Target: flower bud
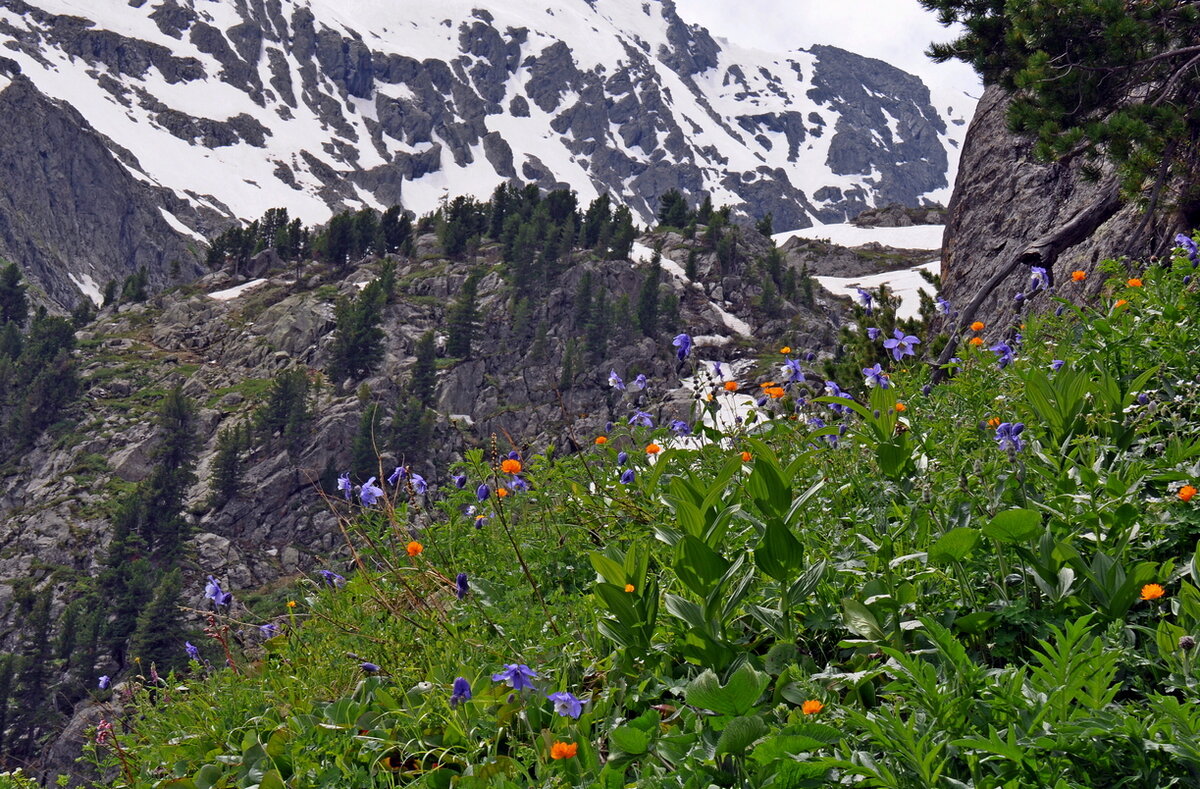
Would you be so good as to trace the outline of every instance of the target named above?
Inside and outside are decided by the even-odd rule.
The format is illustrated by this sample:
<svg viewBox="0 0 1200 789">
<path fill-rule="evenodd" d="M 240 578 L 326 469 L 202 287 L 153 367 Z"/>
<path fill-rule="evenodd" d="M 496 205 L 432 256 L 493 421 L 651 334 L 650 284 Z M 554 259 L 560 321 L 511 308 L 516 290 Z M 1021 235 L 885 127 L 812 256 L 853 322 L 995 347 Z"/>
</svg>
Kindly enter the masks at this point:
<svg viewBox="0 0 1200 789">
<path fill-rule="evenodd" d="M 1179 638 L 1179 647 L 1181 650 L 1188 651 L 1192 650 L 1196 644 L 1196 639 L 1190 635 L 1185 635 Z"/>
</svg>

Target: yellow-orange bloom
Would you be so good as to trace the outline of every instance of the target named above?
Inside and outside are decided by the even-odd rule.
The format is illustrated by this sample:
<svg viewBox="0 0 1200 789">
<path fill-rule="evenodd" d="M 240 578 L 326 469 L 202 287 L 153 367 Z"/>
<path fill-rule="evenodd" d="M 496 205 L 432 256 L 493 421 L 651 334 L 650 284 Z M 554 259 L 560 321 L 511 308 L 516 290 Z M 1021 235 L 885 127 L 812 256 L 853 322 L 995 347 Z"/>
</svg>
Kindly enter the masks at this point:
<svg viewBox="0 0 1200 789">
<path fill-rule="evenodd" d="M 1197 494 L 1197 488 L 1189 484 L 1181 488 L 1178 492 L 1178 498 L 1184 502 L 1189 502 Z"/>
<path fill-rule="evenodd" d="M 1129 278 L 1126 283 L 1128 287 L 1142 287 L 1144 282 L 1139 278 Z"/>
<path fill-rule="evenodd" d="M 747 451 L 743 451 L 740 457 L 743 462 L 750 462 L 752 458 L 751 453 Z"/>
<path fill-rule="evenodd" d="M 515 474 L 520 473 L 522 469 L 522 464 L 517 460 L 509 458 L 502 461 L 501 465 L 501 469 L 504 473 Z"/>
<path fill-rule="evenodd" d="M 907 410 L 907 406 L 902 402 L 897 402 L 894 409 L 898 412 L 903 412 Z"/>
<path fill-rule="evenodd" d="M 776 386 L 765 388 L 765 393 L 773 399 L 780 399 L 784 397 L 786 393 L 782 387 Z"/>
<path fill-rule="evenodd" d="M 1119 308 L 1124 306 L 1129 302 L 1125 299 L 1118 299 L 1113 308 Z"/>
<path fill-rule="evenodd" d="M 1140 598 L 1145 601 L 1161 598 L 1165 593 L 1164 588 L 1158 584 L 1153 583 L 1144 585 L 1141 590 Z"/>
<path fill-rule="evenodd" d="M 602 445 L 607 443 L 607 438 L 604 436 L 598 436 L 595 440 L 595 445 Z"/>
<path fill-rule="evenodd" d="M 970 325 L 970 329 L 977 332 L 982 330 L 985 328 L 985 324 L 980 321 L 975 321 Z"/>
<path fill-rule="evenodd" d="M 414 557 L 423 552 L 423 546 L 421 543 L 414 541 L 410 541 L 406 547 L 406 551 L 409 557 Z"/>
<path fill-rule="evenodd" d="M 1078 282 L 1084 281 L 1087 276 L 1087 272 L 1080 270 L 1076 270 L 1071 273 L 1071 277 L 1073 281 Z"/>
<path fill-rule="evenodd" d="M 782 346 L 784 347 L 780 348 L 780 353 L 785 355 L 791 353 L 792 348 L 791 350 L 790 346 Z"/>
<path fill-rule="evenodd" d="M 724 388 L 726 391 L 733 392 L 738 390 L 738 383 L 735 381 L 726 381 L 724 384 Z"/>
<path fill-rule="evenodd" d="M 650 443 L 645 450 L 647 454 L 656 454 L 661 451 L 661 447 L 654 443 Z"/>
<path fill-rule="evenodd" d="M 988 426 L 994 429 L 998 427 L 1003 421 L 998 417 L 994 416 L 987 420 Z"/>
<path fill-rule="evenodd" d="M 503 487 L 499 487 L 496 491 L 496 495 L 500 498 L 506 497 L 509 493 L 507 489 Z"/>
<path fill-rule="evenodd" d="M 801 710 L 803 714 L 810 715 L 818 713 L 822 711 L 825 705 L 820 700 L 810 699 L 803 702 Z"/>
<path fill-rule="evenodd" d="M 623 590 L 627 593 L 634 593 L 635 589 L 634 585 L 630 584 L 626 584 Z"/>
<path fill-rule="evenodd" d="M 976 336 L 969 339 L 969 344 L 977 347 L 982 345 L 984 341 L 981 337 Z"/>
<path fill-rule="evenodd" d="M 552 759 L 557 760 L 573 758 L 577 755 L 578 745 L 575 743 L 566 743 L 557 741 L 552 744 L 550 754 Z"/>
<path fill-rule="evenodd" d="M 287 603 L 287 607 L 291 608 L 295 608 L 297 604 L 295 600 L 289 600 Z"/>
</svg>

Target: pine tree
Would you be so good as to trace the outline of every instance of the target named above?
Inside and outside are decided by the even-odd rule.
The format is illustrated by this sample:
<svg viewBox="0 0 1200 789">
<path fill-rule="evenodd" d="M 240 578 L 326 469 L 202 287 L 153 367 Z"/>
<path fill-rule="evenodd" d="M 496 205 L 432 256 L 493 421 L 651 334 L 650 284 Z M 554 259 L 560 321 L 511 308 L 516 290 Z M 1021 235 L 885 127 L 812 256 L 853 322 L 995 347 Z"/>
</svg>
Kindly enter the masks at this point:
<svg viewBox="0 0 1200 789">
<path fill-rule="evenodd" d="M 127 276 L 121 287 L 120 303 L 138 303 L 146 301 L 148 297 L 147 288 L 149 276 L 146 267 L 142 266 L 134 273 Z"/>
<path fill-rule="evenodd" d="M 397 460 L 403 463 L 413 463 L 422 457 L 427 451 L 433 430 L 434 422 L 434 415 L 432 411 L 424 407 L 416 397 L 410 396 L 397 403 L 389 427 L 389 445 Z"/>
<path fill-rule="evenodd" d="M 611 198 L 605 192 L 593 200 L 585 213 L 581 230 L 581 246 L 586 249 L 607 248 L 612 220 Z"/>
<path fill-rule="evenodd" d="M 267 397 L 267 402 L 256 411 L 254 419 L 256 430 L 261 437 L 269 438 L 277 433 L 281 434 L 290 452 L 303 441 L 305 427 L 310 418 L 309 390 L 310 386 L 307 371 L 296 366 L 277 373 Z"/>
<path fill-rule="evenodd" d="M 482 277 L 482 270 L 475 270 L 469 274 L 456 301 L 447 314 L 447 327 L 448 335 L 446 351 L 447 355 L 454 358 L 467 359 L 471 357 L 472 344 L 478 321 L 477 296 L 478 285 Z"/>
<path fill-rule="evenodd" d="M 14 676 L 16 660 L 11 654 L 2 654 L 0 658 L 0 755 L 7 753 L 6 747 L 7 743 L 6 735 L 9 727 L 10 719 L 10 702 L 14 687 Z"/>
<path fill-rule="evenodd" d="M 364 408 L 357 430 L 351 444 L 351 471 L 360 479 L 364 480 L 372 476 L 378 476 L 380 472 L 379 458 L 382 442 L 377 432 L 378 424 L 378 404 L 368 403 Z"/>
<path fill-rule="evenodd" d="M 607 291 L 601 287 L 598 292 L 594 304 L 590 310 L 587 320 L 584 326 L 585 334 L 585 344 L 589 358 L 596 362 L 603 360 L 607 356 L 608 339 L 610 320 L 610 308 L 607 298 Z"/>
<path fill-rule="evenodd" d="M 637 231 L 632 219 L 632 215 L 628 207 L 620 206 L 614 213 L 611 235 L 609 241 L 609 258 L 614 259 L 628 259 L 635 239 L 637 235 Z"/>
<path fill-rule="evenodd" d="M 710 224 L 714 210 L 710 194 L 705 193 L 704 198 L 696 212 L 695 220 L 698 224 L 705 225 Z"/>
<path fill-rule="evenodd" d="M 16 685 L 18 690 L 13 694 L 15 715 L 13 728 L 17 735 L 10 748 L 10 753 L 20 758 L 33 756 L 38 751 L 38 737 L 43 726 L 47 724 L 53 711 L 47 700 L 48 682 L 50 677 L 49 664 L 51 643 L 50 632 L 51 623 L 50 616 L 51 590 L 48 586 L 37 597 L 23 628 L 25 634 L 20 647 L 20 661 Z"/>
<path fill-rule="evenodd" d="M 28 304 L 26 294 L 26 287 L 23 283 L 20 271 L 15 263 L 8 263 L 0 271 L 0 323 L 13 322 L 18 328 L 24 325 L 28 317 Z"/>
<path fill-rule="evenodd" d="M 325 236 L 325 248 L 326 260 L 340 269 L 344 269 L 348 265 L 355 243 L 354 220 L 352 212 L 344 212 L 332 217 Z"/>
<path fill-rule="evenodd" d="M 416 357 L 409 384 L 409 393 L 420 401 L 423 406 L 430 407 L 434 406 L 436 391 L 436 352 L 433 331 L 427 331 L 418 341 L 415 349 Z"/>
<path fill-rule="evenodd" d="M 185 664 L 184 633 L 179 610 L 179 599 L 182 583 L 180 570 L 176 568 L 164 574 L 156 586 L 150 603 L 140 613 L 130 644 L 129 654 L 140 659 L 143 669 L 148 671 L 153 664 L 162 675 Z"/>
<path fill-rule="evenodd" d="M 638 326 L 644 336 L 651 337 L 656 336 L 658 328 L 659 300 L 659 287 L 661 280 L 661 254 L 657 248 L 651 258 L 649 270 L 642 282 L 639 292 L 637 314 Z"/>
<path fill-rule="evenodd" d="M 196 405 L 182 393 L 182 387 L 178 385 L 164 395 L 156 420 L 159 428 L 159 442 L 150 457 L 156 464 L 147 481 L 143 482 L 146 505 L 140 533 L 150 551 L 152 559 L 161 567 L 171 566 L 180 556 L 190 528 L 185 519 L 183 510 L 186 491 L 196 479 L 193 469 L 199 442 L 196 433 Z"/>
<path fill-rule="evenodd" d="M 217 442 L 217 450 L 211 465 L 210 490 L 209 505 L 214 508 L 222 506 L 237 494 L 241 482 L 242 468 L 241 453 L 243 449 L 242 430 L 237 426 L 220 430 Z"/>
<path fill-rule="evenodd" d="M 592 316 L 592 275 L 590 271 L 585 271 L 580 280 L 576 290 L 574 302 L 575 306 L 575 324 L 577 328 L 584 328 L 590 323 Z"/>
<path fill-rule="evenodd" d="M 773 234 L 773 213 L 769 212 L 756 222 L 755 227 L 760 234 L 769 239 Z"/>
<path fill-rule="evenodd" d="M 658 217 L 660 227 L 666 227 L 678 229 L 684 228 L 691 219 L 691 213 L 688 207 L 686 199 L 678 189 L 671 188 L 661 196 Z"/>
<path fill-rule="evenodd" d="M 354 299 L 342 298 L 335 308 L 335 326 L 331 360 L 328 368 L 330 376 L 337 385 L 348 378 L 356 382 L 364 377 L 376 366 L 383 356 L 384 331 L 379 327 L 383 317 L 384 295 L 381 286 L 377 280 L 371 283 Z"/>
</svg>

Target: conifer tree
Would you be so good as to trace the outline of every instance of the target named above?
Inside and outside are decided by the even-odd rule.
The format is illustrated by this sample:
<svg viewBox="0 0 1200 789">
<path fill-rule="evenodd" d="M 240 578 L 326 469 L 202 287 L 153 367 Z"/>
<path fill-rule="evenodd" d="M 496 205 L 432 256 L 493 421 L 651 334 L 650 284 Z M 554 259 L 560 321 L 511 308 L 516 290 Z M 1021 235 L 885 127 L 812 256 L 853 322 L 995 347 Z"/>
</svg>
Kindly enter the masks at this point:
<svg viewBox="0 0 1200 789">
<path fill-rule="evenodd" d="M 632 215 L 628 207 L 620 206 L 614 213 L 611 235 L 609 241 L 609 258 L 614 259 L 628 259 L 633 243 L 636 238 L 637 232 L 632 219 Z"/>
<path fill-rule="evenodd" d="M 671 188 L 660 197 L 660 206 L 658 214 L 658 219 L 660 227 L 667 227 L 681 229 L 687 225 L 691 218 L 691 213 L 688 207 L 686 199 L 678 189 Z"/>
<path fill-rule="evenodd" d="M 3 653 L 0 657 L 0 754 L 6 754 L 7 736 L 10 721 L 11 698 L 14 687 L 15 659 L 13 655 Z"/>
<path fill-rule="evenodd" d="M 391 449 L 398 461 L 412 463 L 424 455 L 428 448 L 434 425 L 434 414 L 415 397 L 410 395 L 398 402 L 389 426 L 389 441 Z"/>
<path fill-rule="evenodd" d="M 28 316 L 28 304 L 25 291 L 26 287 L 22 281 L 22 277 L 19 269 L 15 263 L 7 263 L 0 271 L 0 323 L 13 323 L 19 328 L 25 324 Z"/>
<path fill-rule="evenodd" d="M 17 735 L 9 750 L 16 757 L 28 757 L 37 752 L 40 729 L 47 723 L 52 710 L 47 703 L 47 684 L 50 678 L 49 661 L 51 644 L 50 633 L 51 621 L 50 616 L 51 588 L 47 587 L 36 597 L 28 618 L 24 624 L 24 636 L 20 648 L 20 660 L 13 706 L 15 712 L 13 729 Z"/>
<path fill-rule="evenodd" d="M 605 192 L 592 201 L 585 213 L 581 230 L 581 246 L 587 249 L 603 248 L 607 247 L 612 219 L 611 198 Z"/>
<path fill-rule="evenodd" d="M 374 403 L 367 403 L 360 418 L 359 425 L 351 444 L 351 469 L 358 478 L 364 480 L 372 476 L 378 476 L 380 472 L 379 458 L 382 442 L 378 433 L 378 405 Z"/>
<path fill-rule="evenodd" d="M 184 646 L 184 635 L 179 608 L 179 598 L 181 590 L 181 571 L 176 568 L 165 573 L 155 587 L 151 602 L 140 612 L 130 644 L 129 653 L 132 657 L 140 659 L 143 669 L 147 671 L 153 664 L 163 676 L 172 669 L 180 667 L 187 661 Z"/>
<path fill-rule="evenodd" d="M 242 469 L 241 453 L 244 446 L 241 429 L 237 426 L 222 429 L 218 435 L 217 450 L 211 466 L 210 493 L 210 507 L 221 507 L 236 495 L 241 481 Z"/>
<path fill-rule="evenodd" d="M 657 248 L 651 257 L 650 266 L 639 291 L 637 314 L 638 326 L 644 336 L 651 337 L 656 336 L 658 329 L 659 299 L 659 287 L 661 280 L 661 254 Z"/>
<path fill-rule="evenodd" d="M 418 341 L 415 348 L 416 357 L 409 386 L 409 393 L 417 399 L 424 407 L 432 407 L 435 401 L 436 387 L 436 352 L 433 331 L 427 331 Z"/>
<path fill-rule="evenodd" d="M 377 280 L 370 283 L 354 300 L 343 297 L 335 308 L 335 327 L 329 373 L 335 383 L 339 384 L 347 378 L 356 381 L 366 376 L 378 363 L 383 356 L 384 331 L 379 327 L 383 317 L 384 295 L 381 286 Z"/>
<path fill-rule="evenodd" d="M 454 358 L 467 359 L 471 357 L 472 343 L 479 319 L 477 304 L 478 285 L 482 277 L 482 271 L 476 270 L 469 274 L 456 301 L 447 314 L 447 327 L 448 335 L 446 351 L 447 355 Z"/>
</svg>

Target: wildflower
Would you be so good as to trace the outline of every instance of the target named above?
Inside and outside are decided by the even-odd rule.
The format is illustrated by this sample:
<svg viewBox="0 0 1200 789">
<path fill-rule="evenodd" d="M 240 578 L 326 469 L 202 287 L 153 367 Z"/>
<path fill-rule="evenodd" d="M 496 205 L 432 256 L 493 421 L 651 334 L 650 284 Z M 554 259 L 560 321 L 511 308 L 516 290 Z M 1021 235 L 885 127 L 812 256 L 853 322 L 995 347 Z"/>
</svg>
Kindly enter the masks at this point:
<svg viewBox="0 0 1200 789">
<path fill-rule="evenodd" d="M 477 489 L 476 493 L 478 502 L 484 502 L 490 497 L 491 491 L 488 485 L 484 484 L 480 484 Z"/>
<path fill-rule="evenodd" d="M 105 719 L 101 719 L 96 728 L 95 741 L 97 745 L 104 745 L 113 735 L 113 725 Z"/>
<path fill-rule="evenodd" d="M 481 514 L 476 516 L 474 521 L 474 525 L 476 529 L 480 529 L 488 523 L 488 518 L 484 515 Z"/>
<path fill-rule="evenodd" d="M 575 743 L 568 743 L 555 741 L 551 748 L 550 754 L 552 759 L 557 760 L 573 758 L 577 755 L 578 745 Z"/>
<path fill-rule="evenodd" d="M 1003 422 L 999 417 L 993 416 L 987 420 L 987 425 L 994 430 Z"/>
<path fill-rule="evenodd" d="M 651 455 L 656 454 L 661 451 L 661 447 L 655 443 L 651 443 L 645 449 L 646 453 Z"/>
<path fill-rule="evenodd" d="M 423 545 L 416 541 L 410 541 L 406 547 L 406 552 L 409 557 L 415 557 L 423 552 Z"/>
<path fill-rule="evenodd" d="M 989 348 L 992 352 L 997 354 L 997 362 L 1000 369 L 1003 369 L 1014 361 L 1015 356 L 1012 348 L 1006 342 L 1001 342 L 996 345 Z"/>
<path fill-rule="evenodd" d="M 289 600 L 286 604 L 288 608 L 294 609 L 297 605 L 296 601 L 292 600 Z"/>
<path fill-rule="evenodd" d="M 680 333 L 674 338 L 672 343 L 677 349 L 677 356 L 680 361 L 684 360 L 689 355 L 692 344 L 692 340 L 690 336 L 685 333 Z"/>
<path fill-rule="evenodd" d="M 1118 299 L 1114 305 L 1114 309 L 1123 307 L 1129 302 L 1125 299 Z"/>
<path fill-rule="evenodd" d="M 1148 394 L 1144 392 L 1140 392 L 1137 396 L 1137 402 L 1141 405 L 1148 405 L 1150 402 L 1150 398 Z"/>
<path fill-rule="evenodd" d="M 743 451 L 740 455 L 741 460 L 744 462 L 750 462 L 752 459 L 752 454 L 747 451 Z"/>
<path fill-rule="evenodd" d="M 518 476 L 512 479 L 509 484 L 513 491 L 522 492 L 529 490 L 529 483 L 523 478 Z"/>
<path fill-rule="evenodd" d="M 1127 286 L 1135 288 L 1138 287 L 1143 287 L 1143 281 L 1139 278 L 1131 278 L 1127 280 Z"/>
<path fill-rule="evenodd" d="M 792 350 L 790 346 L 785 346 L 780 349 L 780 353 L 784 355 L 790 354 Z"/>
<path fill-rule="evenodd" d="M 777 386 L 767 387 L 764 391 L 767 395 L 773 399 L 782 399 L 786 394 L 785 390 L 781 387 Z"/>
<path fill-rule="evenodd" d="M 620 376 L 614 370 L 610 370 L 608 381 L 609 385 L 620 391 L 626 390 L 626 386 Z"/>
<path fill-rule="evenodd" d="M 513 460 L 520 460 L 520 455 L 516 450 L 508 452 L 507 458 Z"/>
<path fill-rule="evenodd" d="M 223 606 L 232 604 L 232 594 L 223 591 L 215 578 L 209 574 L 205 588 L 205 597 L 213 601 L 215 606 Z"/>
<path fill-rule="evenodd" d="M 519 460 L 506 459 L 501 462 L 501 469 L 504 473 L 515 474 L 520 473 L 522 469 L 522 465 Z"/>
<path fill-rule="evenodd" d="M 1196 640 L 1193 636 L 1185 635 L 1179 638 L 1178 644 L 1180 649 L 1184 651 L 1189 651 L 1196 647 Z"/>
<path fill-rule="evenodd" d="M 1200 258 L 1200 250 L 1194 240 L 1182 233 L 1175 237 L 1176 244 L 1183 249 L 1195 267 Z"/>
<path fill-rule="evenodd" d="M 724 382 L 724 389 L 729 392 L 736 392 L 738 389 L 738 383 L 732 380 Z"/>
<path fill-rule="evenodd" d="M 201 657 L 199 649 L 189 641 L 185 641 L 185 650 L 190 660 L 200 661 Z"/>
<path fill-rule="evenodd" d="M 648 413 L 639 410 L 635 410 L 634 414 L 629 418 L 628 423 L 632 425 L 635 424 L 646 427 L 653 428 L 654 424 L 653 418 Z"/>
<path fill-rule="evenodd" d="M 950 315 L 953 311 L 952 304 L 940 296 L 936 300 L 936 305 L 939 312 L 944 315 Z"/>
<path fill-rule="evenodd" d="M 624 588 L 625 593 L 632 593 L 636 590 L 633 584 L 629 584 L 627 583 Z"/>
<path fill-rule="evenodd" d="M 332 571 L 325 569 L 319 570 L 319 573 L 330 587 L 338 588 L 342 587 L 345 583 L 344 577 Z"/>
<path fill-rule="evenodd" d="M 678 435 L 688 435 L 691 433 L 691 429 L 686 421 L 675 419 L 677 420 L 672 420 L 669 426 L 672 431 Z"/>
<path fill-rule="evenodd" d="M 1157 599 L 1162 597 L 1165 593 L 1164 589 L 1161 585 L 1154 583 L 1144 585 L 1141 589 L 1140 600 L 1147 601 Z"/>
<path fill-rule="evenodd" d="M 912 335 L 906 335 L 901 329 L 894 329 L 894 337 L 884 341 L 884 347 L 892 352 L 894 358 L 897 362 L 907 355 L 911 355 L 915 356 L 915 352 L 912 347 L 921 342 L 918 338 Z"/>
<path fill-rule="evenodd" d="M 1008 451 L 1013 454 L 1020 452 L 1023 448 L 1024 444 L 1023 440 L 1019 437 L 1025 426 L 1023 423 L 1013 423 L 1003 422 L 996 427 L 996 431 L 995 438 L 1000 448 Z"/>
<path fill-rule="evenodd" d="M 883 389 L 887 389 L 889 386 L 888 376 L 882 369 L 880 364 L 876 363 L 873 367 L 863 368 L 862 372 L 865 377 L 865 382 L 867 386 Z"/>
<path fill-rule="evenodd" d="M 1071 277 L 1073 281 L 1077 282 L 1081 282 L 1085 280 L 1087 276 L 1087 272 L 1080 270 L 1076 270 L 1071 273 Z"/>
<path fill-rule="evenodd" d="M 371 662 L 364 661 L 359 664 L 361 670 L 368 673 L 374 673 L 381 670 L 380 666 Z"/>
<path fill-rule="evenodd" d="M 1014 297 L 1014 301 L 1019 305 L 1025 300 L 1025 295 L 1021 292 L 1017 292 Z"/>
<path fill-rule="evenodd" d="M 881 332 L 880 328 L 874 327 L 868 327 L 866 331 L 868 336 L 869 340 L 873 341 L 877 340 Z"/>
<path fill-rule="evenodd" d="M 280 632 L 279 627 L 273 623 L 267 623 L 259 626 L 260 633 L 264 638 L 269 639 L 277 636 Z"/>
<path fill-rule="evenodd" d="M 402 466 L 397 466 L 391 475 L 386 480 L 388 484 L 394 487 L 400 480 L 404 479 L 407 475 L 406 469 Z"/>
<path fill-rule="evenodd" d="M 820 700 L 810 699 L 803 702 L 801 710 L 804 715 L 811 715 L 819 713 L 823 710 L 825 705 Z"/>
<path fill-rule="evenodd" d="M 578 719 L 582 712 L 582 701 L 569 692 L 562 691 L 547 695 L 547 698 L 554 703 L 555 712 L 560 716 Z"/>
<path fill-rule="evenodd" d="M 1197 494 L 1197 489 L 1195 486 L 1188 484 L 1179 489 L 1177 495 L 1179 499 L 1185 503 L 1189 502 Z"/>
<path fill-rule="evenodd" d="M 1056 372 L 1060 370 L 1065 363 L 1065 361 L 1060 359 L 1055 359 L 1050 363 L 1050 367 L 1051 371 Z"/>
<path fill-rule="evenodd" d="M 352 487 L 351 485 L 349 473 L 348 472 L 339 476 L 337 486 L 338 490 L 342 492 L 346 500 L 350 500 Z"/>
<path fill-rule="evenodd" d="M 425 494 L 427 490 L 427 481 L 420 475 L 413 472 L 411 481 L 414 489 L 417 494 Z"/>
<path fill-rule="evenodd" d="M 1031 269 L 1030 292 L 1035 292 L 1041 289 L 1049 287 L 1049 280 L 1047 272 L 1044 267 L 1034 266 Z"/>
<path fill-rule="evenodd" d="M 451 709 L 456 708 L 459 703 L 471 700 L 472 696 L 472 692 L 469 682 L 463 677 L 458 677 L 453 681 L 452 688 L 452 694 L 449 701 Z"/>
<path fill-rule="evenodd" d="M 502 499 L 508 496 L 510 492 L 506 488 L 502 487 L 498 487 L 496 493 L 497 497 Z"/>
<path fill-rule="evenodd" d="M 539 678 L 537 674 L 525 664 L 506 664 L 503 671 L 493 674 L 492 679 L 496 682 L 505 681 L 516 691 L 533 687 L 531 680 Z"/>
<path fill-rule="evenodd" d="M 360 500 L 363 505 L 369 507 L 374 505 L 379 498 L 383 496 L 383 490 L 375 485 L 376 477 L 372 476 L 364 483 L 360 489 Z"/>
<path fill-rule="evenodd" d="M 456 488 L 460 490 L 464 488 L 467 481 L 467 477 L 464 473 L 459 475 L 453 475 L 451 479 Z"/>
<path fill-rule="evenodd" d="M 622 472 L 619 479 L 620 483 L 626 485 L 632 484 L 636 477 L 635 469 L 629 468 Z"/>
<path fill-rule="evenodd" d="M 617 461 L 619 465 L 624 465 L 628 460 L 628 453 L 624 451 L 620 451 L 617 456 Z"/>
<path fill-rule="evenodd" d="M 981 331 L 985 328 L 985 324 L 981 321 L 975 321 L 970 324 L 970 330 L 977 332 Z"/>
<path fill-rule="evenodd" d="M 635 387 L 640 391 L 646 389 L 648 385 L 648 380 L 646 374 L 639 374 L 635 379 L 631 385 Z"/>
<path fill-rule="evenodd" d="M 901 413 L 907 410 L 907 406 L 902 402 L 897 402 L 895 406 L 896 412 Z"/>
<path fill-rule="evenodd" d="M 983 337 L 976 336 L 969 339 L 969 344 L 975 347 L 982 346 L 984 342 Z"/>
<path fill-rule="evenodd" d="M 108 689 L 111 682 L 111 678 L 107 675 L 101 675 L 98 680 L 98 688 L 102 690 Z"/>
<path fill-rule="evenodd" d="M 872 307 L 873 297 L 871 293 L 860 287 L 856 287 L 857 295 L 859 301 L 868 315 L 872 314 Z"/>
<path fill-rule="evenodd" d="M 456 596 L 458 600 L 463 600 L 469 592 L 469 583 L 467 574 L 464 572 L 459 572 L 456 577 Z"/>
<path fill-rule="evenodd" d="M 786 382 L 801 383 L 805 381 L 805 377 L 802 370 L 799 360 L 789 358 L 781 369 L 781 373 L 784 377 Z"/>
<path fill-rule="evenodd" d="M 595 445 L 602 445 L 606 444 L 608 440 L 606 436 L 598 436 L 595 440 Z"/>
</svg>

